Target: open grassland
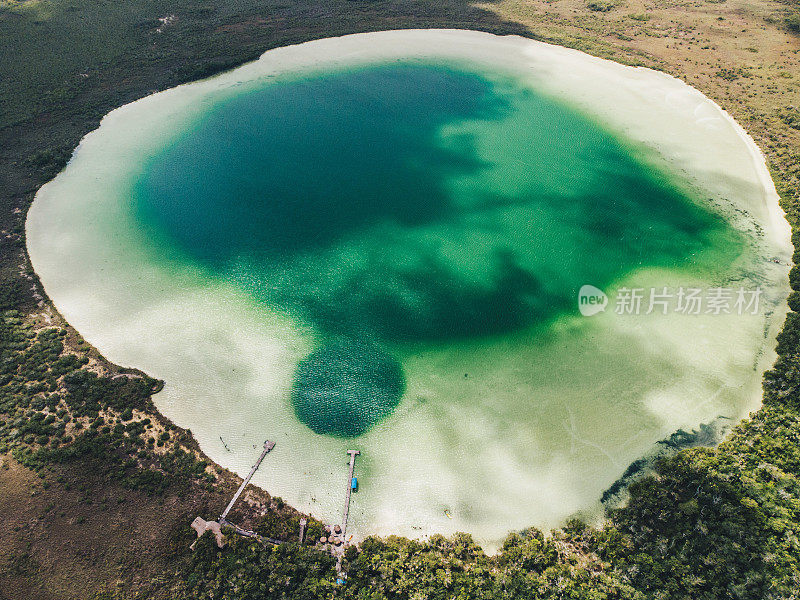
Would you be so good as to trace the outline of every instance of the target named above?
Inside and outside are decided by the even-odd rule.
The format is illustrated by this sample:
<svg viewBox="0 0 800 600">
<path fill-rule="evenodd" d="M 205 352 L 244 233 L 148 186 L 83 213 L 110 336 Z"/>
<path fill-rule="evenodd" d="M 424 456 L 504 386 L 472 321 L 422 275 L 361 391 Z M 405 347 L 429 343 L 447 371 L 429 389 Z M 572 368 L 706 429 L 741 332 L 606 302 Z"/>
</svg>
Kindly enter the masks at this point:
<svg viewBox="0 0 800 600">
<path fill-rule="evenodd" d="M 196 514 L 213 519 L 236 484 L 236 478 L 206 462 L 189 435 L 157 415 L 148 396 L 157 383 L 109 364 L 60 318 L 43 294 L 24 251 L 24 216 L 37 188 L 62 168 L 76 144 L 109 110 L 143 95 L 235 66 L 275 46 L 355 32 L 414 27 L 470 28 L 503 34 L 512 33 L 574 47 L 602 57 L 657 68 L 686 80 L 727 109 L 754 137 L 768 157 L 788 217 L 797 233 L 800 177 L 800 7 L 796 1 L 501 0 L 496 2 L 343 0 L 243 0 L 167 3 L 156 0 L 0 0 L 0 353 L 0 544 L 0 598 L 321 598 L 335 596 L 358 598 L 791 598 L 800 585 L 800 319 L 793 311 L 779 340 L 779 361 L 765 382 L 765 407 L 717 449 L 692 449 L 662 463 L 651 476 L 632 485 L 628 507 L 609 512 L 609 525 L 600 532 L 575 524 L 547 539 L 536 531 L 510 537 L 499 557 L 487 557 L 465 537 L 419 543 L 396 539 L 369 542 L 347 553 L 351 584 L 336 589 L 330 557 L 307 546 L 287 545 L 276 551 L 240 541 L 220 553 L 205 538 L 194 556 L 186 550 L 193 533 L 187 525 Z M 278 500 L 254 489 L 235 518 L 271 536 L 294 539 L 299 515 Z M 800 290 L 800 272 L 795 266 L 791 277 L 793 289 Z M 793 310 L 800 310 L 800 291 L 789 300 Z"/>
</svg>

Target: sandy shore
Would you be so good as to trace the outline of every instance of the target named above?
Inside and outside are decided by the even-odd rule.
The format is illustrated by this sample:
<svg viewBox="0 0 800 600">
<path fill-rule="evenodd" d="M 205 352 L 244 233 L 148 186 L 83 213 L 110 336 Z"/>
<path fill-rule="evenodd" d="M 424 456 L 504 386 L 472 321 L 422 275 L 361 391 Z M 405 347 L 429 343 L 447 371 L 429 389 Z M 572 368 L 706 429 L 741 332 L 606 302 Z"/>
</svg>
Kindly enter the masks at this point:
<svg viewBox="0 0 800 600">
<path fill-rule="evenodd" d="M 741 380 L 737 409 L 742 417 L 759 403 L 761 374 L 774 360 L 774 337 L 786 314 L 787 266 L 791 254 L 790 233 L 762 155 L 751 138 L 716 104 L 676 78 L 650 70 L 623 66 L 572 50 L 520 38 L 454 30 L 406 30 L 346 36 L 272 50 L 253 63 L 215 77 L 155 94 L 109 113 L 98 130 L 85 137 L 65 172 L 41 189 L 28 215 L 27 237 L 30 256 L 49 296 L 68 321 L 109 359 L 121 365 L 137 367 L 168 382 L 164 392 L 154 398 L 159 408 L 177 423 L 192 430 L 206 453 L 221 464 L 243 474 L 253 460 L 250 448 L 268 436 L 279 444 L 254 481 L 298 507 L 333 522 L 338 519 L 345 475 L 340 468 L 347 442 L 321 438 L 297 429 L 285 399 L 295 363 L 313 347 L 314 335 L 297 330 L 286 318 L 258 306 L 240 292 L 219 282 L 211 289 L 201 273 L 155 265 L 142 233 L 136 231 L 118 198 L 143 161 L 203 114 L 210 96 L 217 99 L 284 74 L 387 61 L 441 58 L 507 71 L 590 116 L 625 138 L 652 163 L 682 175 L 687 186 L 703 193 L 710 205 L 746 232 L 760 227 L 764 236 L 752 239 L 763 259 L 758 276 L 767 283 L 772 310 L 765 322 L 750 322 L 736 338 L 726 338 L 711 350 L 724 353 L 731 343 L 757 366 Z M 473 467 L 480 472 L 499 460 L 506 465 L 495 499 L 488 502 L 479 491 L 465 491 L 455 471 L 442 477 L 441 465 L 403 453 L 403 442 L 414 438 L 425 423 L 412 416 L 360 439 L 367 468 L 382 485 L 357 497 L 350 529 L 359 535 L 397 533 L 412 536 L 466 529 L 491 548 L 508 530 L 528 525 L 555 526 L 572 513 L 593 509 L 600 491 L 665 432 L 707 417 L 705 413 L 663 399 L 690 392 L 710 395 L 701 382 L 737 362 L 725 353 L 721 358 L 704 357 L 694 380 L 649 395 L 645 403 L 659 424 L 644 437 L 622 444 L 606 431 L 583 431 L 585 472 L 599 473 L 596 482 L 581 482 L 567 452 L 553 454 L 532 473 L 500 446 L 490 446 Z M 676 367 L 701 360 L 686 349 L 670 356 Z M 673 323 L 657 325 L 650 334 L 679 340 Z M 431 481 L 437 480 L 409 498 L 402 489 L 411 480 Z M 463 356 L 479 359 L 499 349 L 465 347 Z M 395 461 L 408 479 L 381 470 L 380 461 Z M 627 331 L 607 340 L 610 351 L 634 333 Z M 440 375 L 462 371 L 459 365 L 444 362 Z M 591 463 L 599 442 L 609 459 Z M 731 330 L 732 322 L 703 323 L 712 329 Z M 425 384 L 411 385 L 411 393 L 425 393 Z M 227 452 L 218 442 L 221 434 L 234 452 Z M 443 507 L 452 507 L 453 520 L 443 517 Z M 409 363 L 409 373 L 430 368 Z M 560 356 L 554 349 L 550 358 L 556 365 Z M 784 264 L 767 263 L 773 256 Z M 720 409 L 712 403 L 707 414 Z"/>
</svg>

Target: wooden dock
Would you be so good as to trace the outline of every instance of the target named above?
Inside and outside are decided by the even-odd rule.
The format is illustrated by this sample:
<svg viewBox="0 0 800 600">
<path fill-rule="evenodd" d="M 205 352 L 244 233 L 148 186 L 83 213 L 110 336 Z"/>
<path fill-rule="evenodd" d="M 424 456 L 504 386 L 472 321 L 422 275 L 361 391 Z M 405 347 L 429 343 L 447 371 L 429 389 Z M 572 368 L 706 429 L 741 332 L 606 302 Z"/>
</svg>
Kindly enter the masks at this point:
<svg viewBox="0 0 800 600">
<path fill-rule="evenodd" d="M 341 537 L 343 544 L 346 544 L 346 532 L 349 513 L 351 493 L 352 491 L 352 482 L 354 473 L 355 457 L 361 453 L 357 450 L 348 450 L 347 452 L 350 456 L 349 475 L 348 477 L 345 506 L 341 528 Z"/>
<path fill-rule="evenodd" d="M 244 490 L 259 467 L 265 456 L 275 447 L 275 442 L 267 440 L 264 444 L 264 448 L 260 456 L 257 461 L 253 466 L 247 476 L 239 487 L 237 491 L 219 518 L 220 523 L 226 522 L 226 517 L 241 494 Z M 351 468 L 351 477 L 352 475 L 352 466 Z"/>
<path fill-rule="evenodd" d="M 217 545 L 221 548 L 224 544 L 221 527 L 231 527 L 237 534 L 256 539 L 261 542 L 276 545 L 283 543 L 279 540 L 262 536 L 252 531 L 246 530 L 231 522 L 227 521 L 226 517 L 244 490 L 259 467 L 264 458 L 274 447 L 275 443 L 268 440 L 264 444 L 264 448 L 260 456 L 248 474 L 219 518 L 217 522 L 208 522 L 200 517 L 196 518 L 192 525 L 200 537 L 206 530 L 210 530 L 215 533 Z M 194 549 L 196 542 L 190 546 Z"/>
</svg>

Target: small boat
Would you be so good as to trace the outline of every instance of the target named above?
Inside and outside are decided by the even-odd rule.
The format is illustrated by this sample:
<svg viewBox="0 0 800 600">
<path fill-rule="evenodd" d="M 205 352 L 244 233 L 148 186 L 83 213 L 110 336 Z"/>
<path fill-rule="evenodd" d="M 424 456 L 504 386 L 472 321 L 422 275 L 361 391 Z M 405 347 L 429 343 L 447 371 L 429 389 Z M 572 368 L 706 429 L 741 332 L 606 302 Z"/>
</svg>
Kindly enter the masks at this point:
<svg viewBox="0 0 800 600">
<path fill-rule="evenodd" d="M 354 492 L 358 490 L 358 484 L 356 476 L 351 479 L 351 490 L 354 491 Z"/>
<path fill-rule="evenodd" d="M 449 510 L 447 509 L 445 509 L 444 513 L 448 518 L 452 519 L 452 516 Z"/>
</svg>

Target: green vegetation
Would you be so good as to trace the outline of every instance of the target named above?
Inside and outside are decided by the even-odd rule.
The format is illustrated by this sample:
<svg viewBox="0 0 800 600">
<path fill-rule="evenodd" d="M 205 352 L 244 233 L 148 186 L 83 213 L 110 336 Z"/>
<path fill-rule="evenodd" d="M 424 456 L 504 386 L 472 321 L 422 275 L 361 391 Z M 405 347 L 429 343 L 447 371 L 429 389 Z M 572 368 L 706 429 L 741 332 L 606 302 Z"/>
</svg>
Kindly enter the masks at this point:
<svg viewBox="0 0 800 600">
<path fill-rule="evenodd" d="M 236 600 L 244 598 L 271 598 L 291 600 L 314 600 L 330 597 L 335 588 L 335 561 L 331 555 L 306 547 L 301 547 L 296 544 L 284 544 L 277 546 L 263 546 L 245 538 L 237 538 L 223 551 L 218 550 L 212 536 L 207 533 L 201 539 L 195 552 L 192 569 L 186 574 L 184 582 L 184 596 L 187 600 L 191 598 L 214 598 L 220 600 Z"/>
<path fill-rule="evenodd" d="M 788 31 L 796 34 L 800 33 L 800 0 L 778 0 L 779 3 L 786 6 L 775 14 L 768 17 L 768 22 L 782 22 Z"/>
<path fill-rule="evenodd" d="M 64 350 L 65 329 L 46 328 L 36 331 L 24 325 L 16 311 L 6 311 L 0 317 L 0 448 L 11 449 L 17 461 L 38 472 L 48 465 L 78 461 L 130 489 L 142 490 L 150 494 L 160 494 L 170 485 L 185 485 L 189 481 L 205 478 L 206 463 L 181 449 L 175 447 L 166 453 L 141 456 L 139 452 L 148 438 L 149 420 L 133 420 L 133 410 L 152 410 L 150 393 L 156 381 L 146 377 L 102 377 L 84 368 L 89 359 Z M 158 441 L 170 440 L 170 433 L 164 429 Z"/>
<path fill-rule="evenodd" d="M 586 5 L 589 10 L 596 12 L 607 12 L 611 10 L 616 6 L 615 2 L 607 0 L 589 0 Z"/>
<path fill-rule="evenodd" d="M 728 81 L 733 81 L 738 79 L 741 77 L 747 78 L 752 77 L 751 73 L 747 69 L 739 68 L 734 69 L 720 69 L 716 74 L 716 76 Z"/>
<path fill-rule="evenodd" d="M 788 106 L 779 110 L 779 116 L 786 125 L 795 129 L 800 130 L 800 109 L 794 106 Z"/>
</svg>

